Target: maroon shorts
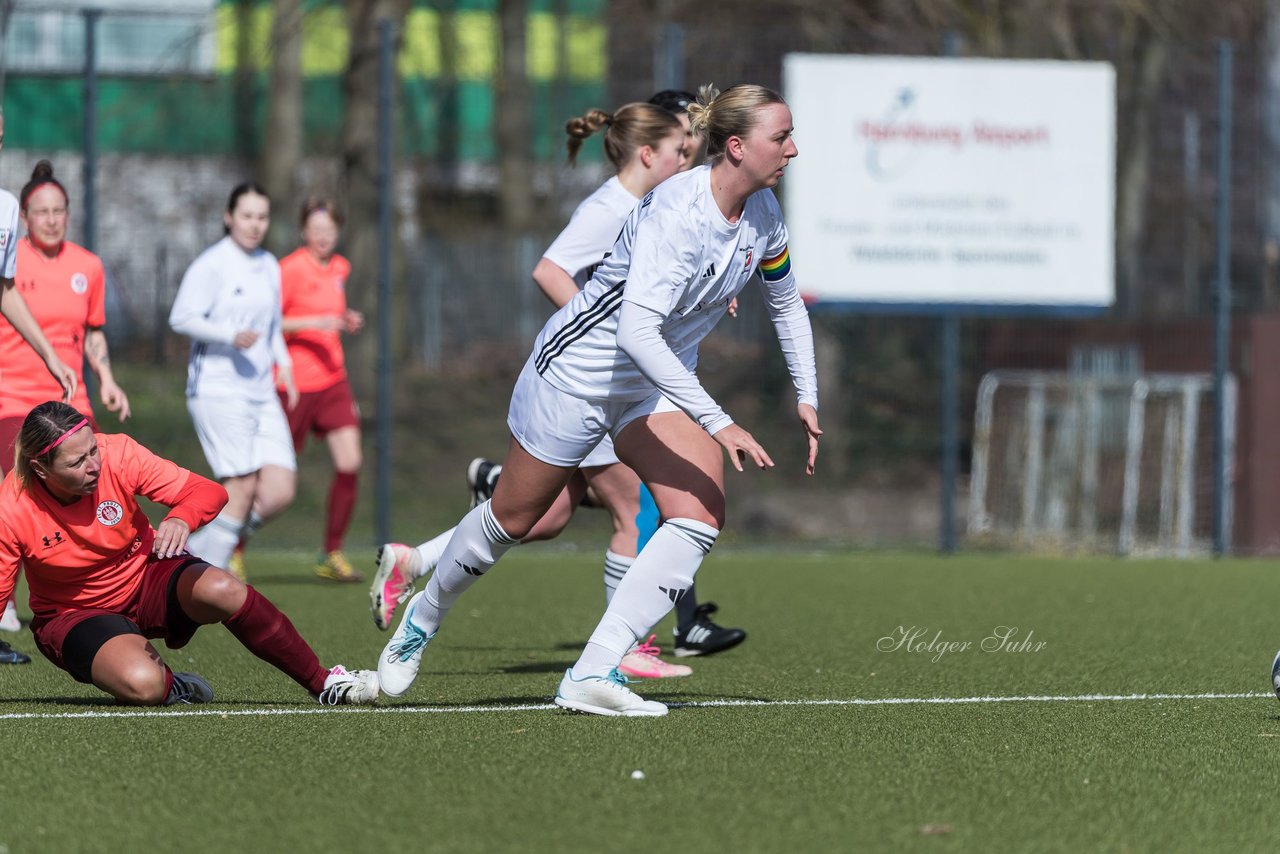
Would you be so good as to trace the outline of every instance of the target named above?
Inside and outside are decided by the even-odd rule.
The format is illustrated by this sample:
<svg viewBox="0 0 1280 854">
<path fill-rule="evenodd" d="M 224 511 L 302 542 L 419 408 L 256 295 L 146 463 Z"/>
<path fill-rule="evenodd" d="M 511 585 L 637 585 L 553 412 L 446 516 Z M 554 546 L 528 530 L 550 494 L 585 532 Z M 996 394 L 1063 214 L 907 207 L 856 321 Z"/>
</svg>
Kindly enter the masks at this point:
<svg viewBox="0 0 1280 854">
<path fill-rule="evenodd" d="M 162 638 L 170 649 L 179 649 L 189 642 L 199 625 L 182 610 L 177 597 L 177 581 L 186 567 L 206 565 L 200 558 L 187 554 L 165 559 L 150 557 L 143 570 L 143 580 L 132 600 L 117 610 L 90 608 L 68 611 L 53 617 L 33 617 L 31 627 L 38 649 L 46 658 L 81 682 L 91 683 L 91 668 L 94 656 L 105 642 L 120 634 L 140 634 L 149 639 Z"/>
<path fill-rule="evenodd" d="M 340 428 L 360 426 L 360 413 L 348 381 L 344 379 L 322 390 L 300 393 L 297 406 L 292 410 L 288 409 L 287 397 L 283 391 L 278 392 L 287 417 L 295 450 L 300 452 L 308 434 L 314 434 L 321 437 Z"/>
<path fill-rule="evenodd" d="M 13 416 L 0 419 L 0 472 L 7 474 L 14 468 L 16 439 L 25 420 L 25 416 Z M 90 417 L 90 425 L 96 433 L 98 429 L 96 423 Z"/>
</svg>

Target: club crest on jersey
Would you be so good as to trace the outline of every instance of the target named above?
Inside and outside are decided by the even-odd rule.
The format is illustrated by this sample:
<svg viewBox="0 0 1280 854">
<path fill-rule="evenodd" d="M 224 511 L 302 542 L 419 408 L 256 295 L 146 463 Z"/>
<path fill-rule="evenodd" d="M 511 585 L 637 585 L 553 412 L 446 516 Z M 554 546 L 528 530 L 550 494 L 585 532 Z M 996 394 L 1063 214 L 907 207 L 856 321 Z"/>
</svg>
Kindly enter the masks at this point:
<svg viewBox="0 0 1280 854">
<path fill-rule="evenodd" d="M 753 248 L 748 248 L 746 251 L 746 256 L 743 269 L 745 270 L 750 269 L 754 254 Z"/>
<path fill-rule="evenodd" d="M 4 248 L 8 245 L 10 234 L 10 230 L 6 228 L 0 228 L 0 249 Z"/>
<path fill-rule="evenodd" d="M 123 516 L 123 507 L 118 503 L 111 500 L 101 501 L 96 510 L 96 518 L 102 524 L 109 527 L 114 526 L 122 520 Z"/>
<path fill-rule="evenodd" d="M 82 273 L 74 273 L 71 278 L 70 285 L 73 292 L 79 295 L 84 294 L 88 288 L 88 278 Z"/>
</svg>

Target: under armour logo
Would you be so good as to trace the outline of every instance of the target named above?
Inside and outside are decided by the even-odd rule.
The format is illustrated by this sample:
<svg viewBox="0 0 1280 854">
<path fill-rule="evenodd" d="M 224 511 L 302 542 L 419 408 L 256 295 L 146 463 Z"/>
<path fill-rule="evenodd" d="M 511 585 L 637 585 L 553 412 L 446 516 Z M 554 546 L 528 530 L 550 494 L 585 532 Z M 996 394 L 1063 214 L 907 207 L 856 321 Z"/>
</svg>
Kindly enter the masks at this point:
<svg viewBox="0 0 1280 854">
<path fill-rule="evenodd" d="M 678 604 L 681 599 L 688 593 L 688 589 L 676 589 L 659 586 L 658 589 L 669 597 L 673 604 Z"/>
<path fill-rule="evenodd" d="M 63 542 L 63 539 L 60 531 L 56 531 L 52 536 L 44 536 L 42 537 L 44 548 L 50 548 Z"/>
<path fill-rule="evenodd" d="M 483 575 L 486 570 L 480 568 L 467 565 L 459 561 L 456 561 L 457 565 L 465 572 L 470 575 L 477 577 Z"/>
</svg>

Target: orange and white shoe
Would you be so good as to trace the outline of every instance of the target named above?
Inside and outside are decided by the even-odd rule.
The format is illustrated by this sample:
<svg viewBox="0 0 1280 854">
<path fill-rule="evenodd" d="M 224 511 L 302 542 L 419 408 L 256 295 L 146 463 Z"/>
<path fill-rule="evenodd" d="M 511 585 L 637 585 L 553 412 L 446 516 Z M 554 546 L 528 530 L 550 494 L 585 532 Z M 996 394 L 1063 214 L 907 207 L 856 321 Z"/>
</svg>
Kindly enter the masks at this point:
<svg viewBox="0 0 1280 854">
<path fill-rule="evenodd" d="M 377 567 L 370 589 L 371 613 L 378 628 L 385 631 L 389 627 L 397 607 L 412 595 L 414 583 L 422 573 L 422 558 L 416 549 L 401 543 L 387 543 L 379 547 L 377 558 Z"/>
<path fill-rule="evenodd" d="M 688 676 L 692 673 L 692 669 L 686 665 L 668 663 L 657 657 L 662 650 L 652 643 L 656 636 L 651 634 L 645 642 L 632 648 L 622 659 L 617 669 L 628 678 L 668 678 Z"/>
</svg>

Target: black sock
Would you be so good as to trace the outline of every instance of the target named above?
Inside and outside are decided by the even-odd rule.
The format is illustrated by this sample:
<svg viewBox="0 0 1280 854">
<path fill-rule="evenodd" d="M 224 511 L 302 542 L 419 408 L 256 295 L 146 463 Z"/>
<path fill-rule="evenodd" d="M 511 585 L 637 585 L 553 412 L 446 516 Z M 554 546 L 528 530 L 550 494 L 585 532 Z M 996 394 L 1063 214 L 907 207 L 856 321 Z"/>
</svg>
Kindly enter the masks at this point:
<svg viewBox="0 0 1280 854">
<path fill-rule="evenodd" d="M 678 629 L 685 629 L 691 626 L 695 621 L 695 614 L 698 604 L 696 594 L 696 584 L 690 586 L 688 592 L 676 602 L 677 624 Z"/>
</svg>

